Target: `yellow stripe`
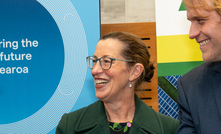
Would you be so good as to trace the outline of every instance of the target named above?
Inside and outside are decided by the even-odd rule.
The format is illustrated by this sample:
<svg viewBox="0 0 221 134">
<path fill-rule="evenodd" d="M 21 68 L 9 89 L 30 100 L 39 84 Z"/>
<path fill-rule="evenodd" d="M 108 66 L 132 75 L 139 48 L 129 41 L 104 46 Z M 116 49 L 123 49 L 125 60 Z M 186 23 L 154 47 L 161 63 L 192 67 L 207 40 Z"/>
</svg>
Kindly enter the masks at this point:
<svg viewBox="0 0 221 134">
<path fill-rule="evenodd" d="M 199 61 L 202 61 L 202 54 L 199 48 L 199 44 L 194 40 L 190 40 L 188 36 L 189 35 L 174 35 L 170 36 L 157 36 L 157 59 L 158 63 L 178 62 Z"/>
</svg>

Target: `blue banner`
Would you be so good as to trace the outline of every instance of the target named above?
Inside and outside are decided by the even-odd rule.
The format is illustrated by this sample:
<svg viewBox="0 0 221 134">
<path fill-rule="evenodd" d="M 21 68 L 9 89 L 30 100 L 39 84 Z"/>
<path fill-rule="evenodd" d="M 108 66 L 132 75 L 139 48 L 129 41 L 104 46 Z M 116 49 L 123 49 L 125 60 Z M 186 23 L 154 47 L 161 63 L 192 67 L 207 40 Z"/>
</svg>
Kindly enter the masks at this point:
<svg viewBox="0 0 221 134">
<path fill-rule="evenodd" d="M 0 25 L 0 108 L 0 133 L 55 133 L 55 129 L 61 117 L 65 113 L 70 112 L 88 105 L 97 100 L 95 96 L 93 79 L 86 64 L 86 56 L 93 55 L 95 48 L 100 36 L 100 25 L 99 0 L 95 1 L 87 0 L 28 0 L 0 0 L 0 14 L 1 18 Z"/>
</svg>

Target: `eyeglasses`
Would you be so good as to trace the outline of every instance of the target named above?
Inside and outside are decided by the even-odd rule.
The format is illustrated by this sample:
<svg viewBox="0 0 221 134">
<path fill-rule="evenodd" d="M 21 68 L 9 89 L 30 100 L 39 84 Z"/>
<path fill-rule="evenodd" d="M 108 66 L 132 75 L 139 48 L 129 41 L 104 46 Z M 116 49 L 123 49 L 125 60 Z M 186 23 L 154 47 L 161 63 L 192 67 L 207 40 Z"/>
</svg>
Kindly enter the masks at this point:
<svg viewBox="0 0 221 134">
<path fill-rule="evenodd" d="M 88 56 L 87 58 L 86 56 L 87 62 L 87 64 L 90 69 L 93 69 L 95 66 L 98 60 L 100 63 L 100 65 L 102 69 L 106 70 L 110 69 L 113 61 L 116 60 L 130 62 L 135 62 L 131 60 L 118 59 L 107 57 L 106 56 L 99 58 L 97 58 L 93 56 Z"/>
</svg>

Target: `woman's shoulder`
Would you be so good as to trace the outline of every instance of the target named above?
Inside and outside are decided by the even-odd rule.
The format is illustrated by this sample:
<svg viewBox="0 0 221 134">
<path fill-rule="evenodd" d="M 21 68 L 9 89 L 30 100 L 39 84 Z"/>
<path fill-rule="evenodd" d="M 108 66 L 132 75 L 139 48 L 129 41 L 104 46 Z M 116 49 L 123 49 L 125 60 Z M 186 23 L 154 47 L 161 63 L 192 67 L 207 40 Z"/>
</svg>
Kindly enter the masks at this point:
<svg viewBox="0 0 221 134">
<path fill-rule="evenodd" d="M 140 125 L 144 126 L 149 129 L 153 131 L 154 132 L 159 133 L 164 132 L 164 134 L 171 134 L 175 133 L 179 125 L 179 120 L 175 119 L 171 117 L 160 113 L 156 111 L 149 106 L 145 104 L 145 103 L 138 99 L 137 103 L 138 105 L 137 110 L 137 115 L 135 115 L 137 119 L 136 118 L 136 123 Z"/>
<path fill-rule="evenodd" d="M 171 132 L 175 133 L 179 126 L 180 122 L 178 119 L 175 119 L 169 116 L 159 113 L 157 113 L 160 120 L 163 126 L 165 132 Z"/>
<path fill-rule="evenodd" d="M 73 117 L 74 118 L 76 119 L 77 117 L 81 117 L 79 116 L 85 113 L 85 111 L 93 111 L 93 109 L 96 109 L 102 102 L 99 100 L 85 107 L 79 109 L 75 111 L 68 113 L 67 113 L 69 118 Z"/>
<path fill-rule="evenodd" d="M 152 107 L 147 106 L 149 111 L 152 111 L 148 113 L 152 113 L 149 115 L 152 115 L 152 118 L 155 114 L 155 116 L 159 123 L 160 122 L 161 122 L 163 126 L 167 126 L 168 124 L 168 127 L 172 125 L 172 124 L 176 126 L 173 126 L 176 127 L 177 126 L 178 128 L 180 121 L 179 120 L 172 117 L 158 112 L 151 108 Z"/>
<path fill-rule="evenodd" d="M 73 111 L 69 113 L 64 113 L 62 117 L 61 116 L 60 125 L 62 123 L 63 124 L 67 124 L 65 123 L 69 124 L 73 124 L 77 123 L 77 122 L 84 112 L 89 106 L 87 106 L 82 108 L 81 108 L 75 111 Z"/>
<path fill-rule="evenodd" d="M 157 112 L 154 110 L 153 110 L 155 114 L 155 115 L 157 118 L 159 124 L 161 124 L 162 129 L 164 132 L 164 134 L 175 134 L 179 126 L 180 122 L 179 120 L 164 114 Z"/>
<path fill-rule="evenodd" d="M 158 115 L 162 122 L 165 123 L 173 122 L 177 124 L 179 124 L 179 120 L 171 117 L 167 115 L 163 114 L 157 112 Z"/>
<path fill-rule="evenodd" d="M 89 115 L 93 114 L 93 110 L 91 109 L 94 109 L 99 106 L 101 102 L 98 101 L 94 103 L 89 105 L 89 106 L 81 108 L 75 111 L 68 113 L 63 114 L 63 115 L 60 120 L 56 130 L 56 134 L 61 134 L 71 132 L 75 133 L 74 132 L 75 130 L 77 125 L 84 119 L 90 117 L 94 117 Z"/>
<path fill-rule="evenodd" d="M 56 130 L 56 134 L 59 134 L 69 132 L 73 132 L 75 131 L 75 127 L 72 126 L 76 126 L 79 122 L 80 121 L 84 119 L 85 118 L 94 117 L 90 115 L 94 114 L 93 113 L 93 109 L 97 109 L 95 108 L 102 104 L 101 103 L 100 101 L 96 101 L 98 102 L 93 103 L 88 106 L 84 107 L 72 112 L 63 114 L 63 115 L 60 120 Z"/>
</svg>

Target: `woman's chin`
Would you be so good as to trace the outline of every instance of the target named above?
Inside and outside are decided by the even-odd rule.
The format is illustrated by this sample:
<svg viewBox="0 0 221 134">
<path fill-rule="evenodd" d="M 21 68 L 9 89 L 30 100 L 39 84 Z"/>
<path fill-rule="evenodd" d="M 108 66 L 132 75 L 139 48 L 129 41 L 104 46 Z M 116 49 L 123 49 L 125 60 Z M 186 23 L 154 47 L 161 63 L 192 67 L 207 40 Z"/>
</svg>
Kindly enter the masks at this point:
<svg viewBox="0 0 221 134">
<path fill-rule="evenodd" d="M 97 94 L 96 92 L 96 96 L 99 100 L 104 101 L 106 102 L 107 100 L 107 95 L 101 94 Z"/>
<path fill-rule="evenodd" d="M 100 100 L 102 100 L 104 97 L 105 96 L 98 93 L 96 93 L 96 97 Z"/>
</svg>

